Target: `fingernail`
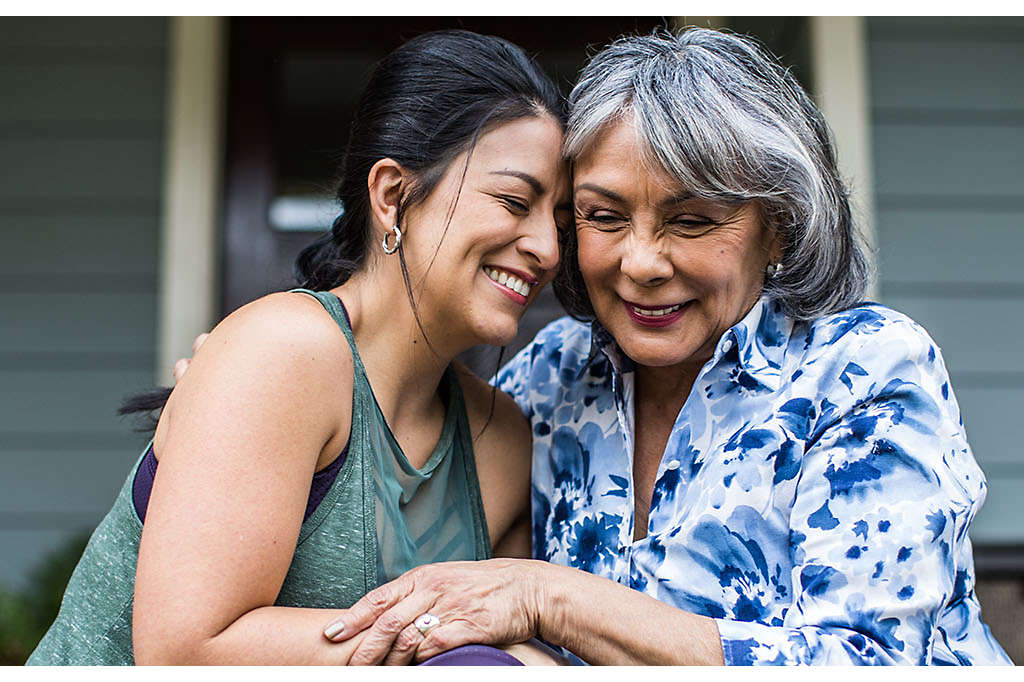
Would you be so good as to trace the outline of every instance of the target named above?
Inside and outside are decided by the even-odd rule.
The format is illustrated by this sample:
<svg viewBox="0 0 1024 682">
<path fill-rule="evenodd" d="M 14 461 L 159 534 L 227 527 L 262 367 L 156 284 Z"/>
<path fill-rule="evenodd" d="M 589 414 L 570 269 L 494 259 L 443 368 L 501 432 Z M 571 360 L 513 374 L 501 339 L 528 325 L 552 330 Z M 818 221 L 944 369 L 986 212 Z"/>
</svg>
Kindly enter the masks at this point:
<svg viewBox="0 0 1024 682">
<path fill-rule="evenodd" d="M 343 632 L 345 629 L 345 623 L 340 620 L 332 623 L 325 628 L 324 634 L 328 639 L 332 639 Z"/>
</svg>

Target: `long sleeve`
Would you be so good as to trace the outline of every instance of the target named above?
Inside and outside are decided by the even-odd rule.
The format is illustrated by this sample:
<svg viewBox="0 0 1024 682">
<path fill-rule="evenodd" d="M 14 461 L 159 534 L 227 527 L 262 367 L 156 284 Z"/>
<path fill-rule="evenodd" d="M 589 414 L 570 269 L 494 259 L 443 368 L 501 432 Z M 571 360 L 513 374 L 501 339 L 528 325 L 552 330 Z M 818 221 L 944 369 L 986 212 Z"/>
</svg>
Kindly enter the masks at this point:
<svg viewBox="0 0 1024 682">
<path fill-rule="evenodd" d="M 718 624 L 727 664 L 919 664 L 972 662 L 971 653 L 956 650 L 958 640 L 990 642 L 984 662 L 1008 661 L 978 618 L 963 618 L 962 610 L 978 610 L 973 593 L 973 569 L 967 526 L 986 495 L 984 480 L 972 457 L 943 363 L 930 339 L 918 328 L 908 335 L 904 325 L 893 325 L 881 333 L 868 335 L 858 351 L 834 366 L 836 383 L 819 404 L 816 424 L 803 456 L 790 519 L 793 601 L 780 626 L 719 618 Z M 963 632 L 972 626 L 985 632 Z"/>
</svg>

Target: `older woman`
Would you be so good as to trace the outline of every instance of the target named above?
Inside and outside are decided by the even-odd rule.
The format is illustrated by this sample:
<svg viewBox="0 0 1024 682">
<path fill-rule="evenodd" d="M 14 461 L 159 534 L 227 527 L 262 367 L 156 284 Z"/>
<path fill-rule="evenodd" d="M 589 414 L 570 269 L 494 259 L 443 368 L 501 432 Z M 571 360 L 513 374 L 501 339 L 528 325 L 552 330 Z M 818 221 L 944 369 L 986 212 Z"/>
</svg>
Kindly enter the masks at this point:
<svg viewBox="0 0 1024 682">
<path fill-rule="evenodd" d="M 336 641 L 365 633 L 352 661 L 420 659 L 468 642 L 506 643 L 539 636 L 593 663 L 945 663 L 1009 663 L 979 616 L 968 527 L 985 495 L 985 478 L 972 457 L 939 349 L 921 327 L 899 312 L 860 302 L 868 276 L 824 119 L 797 82 L 771 57 L 747 40 L 706 29 L 681 34 L 623 38 L 590 61 L 573 93 L 565 148 L 574 166 L 575 233 L 564 234 L 563 268 L 555 287 L 571 316 L 551 324 L 496 377 L 530 419 L 533 433 L 533 547 L 536 560 L 496 560 L 423 566 L 371 592 L 324 633 Z"/>
</svg>

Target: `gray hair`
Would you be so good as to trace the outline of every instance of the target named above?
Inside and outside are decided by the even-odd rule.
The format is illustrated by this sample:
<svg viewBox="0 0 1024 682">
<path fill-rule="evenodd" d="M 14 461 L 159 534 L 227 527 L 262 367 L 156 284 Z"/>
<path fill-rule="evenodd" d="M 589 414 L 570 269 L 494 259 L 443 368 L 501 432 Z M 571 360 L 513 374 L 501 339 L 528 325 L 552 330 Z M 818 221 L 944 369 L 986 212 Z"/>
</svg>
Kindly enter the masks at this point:
<svg viewBox="0 0 1024 682">
<path fill-rule="evenodd" d="M 664 31 L 618 39 L 591 59 L 570 95 L 570 115 L 563 152 L 571 160 L 583 153 L 609 124 L 631 119 L 647 167 L 663 169 L 689 192 L 706 199 L 736 204 L 756 201 L 766 226 L 776 232 L 782 248 L 781 273 L 765 282 L 765 292 L 775 298 L 790 316 L 806 320 L 853 306 L 861 301 L 871 273 L 853 226 L 848 194 L 838 171 L 829 129 L 822 115 L 796 80 L 771 54 L 750 39 L 708 29 L 690 29 L 677 35 Z M 570 313 L 579 319 L 594 318 L 576 262 L 575 235 L 565 235 L 563 267 L 556 282 L 556 292 Z"/>
</svg>

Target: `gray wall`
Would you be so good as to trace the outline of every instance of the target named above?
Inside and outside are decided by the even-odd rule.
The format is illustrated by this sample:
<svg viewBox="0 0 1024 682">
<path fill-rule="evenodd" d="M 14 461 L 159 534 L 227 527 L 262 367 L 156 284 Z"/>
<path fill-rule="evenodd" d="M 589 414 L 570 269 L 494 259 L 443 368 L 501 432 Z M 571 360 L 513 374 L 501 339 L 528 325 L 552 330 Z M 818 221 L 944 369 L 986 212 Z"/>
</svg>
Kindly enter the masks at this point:
<svg viewBox="0 0 1024 682">
<path fill-rule="evenodd" d="M 975 544 L 1024 544 L 1024 353 L 1020 352 L 1024 329 L 1024 70 L 1024 18 L 877 18 L 868 20 L 871 101 L 882 302 L 910 315 L 927 328 L 943 350 L 974 452 L 989 480 L 989 498 L 971 530 Z"/>
<path fill-rule="evenodd" d="M 160 18 L 6 18 L 0 21 L 0 372 L 0 585 L 17 586 L 44 554 L 75 533 L 90 531 L 105 513 L 144 443 L 114 413 L 122 395 L 152 385 L 154 371 L 158 230 L 162 170 L 167 19 Z"/>
</svg>

